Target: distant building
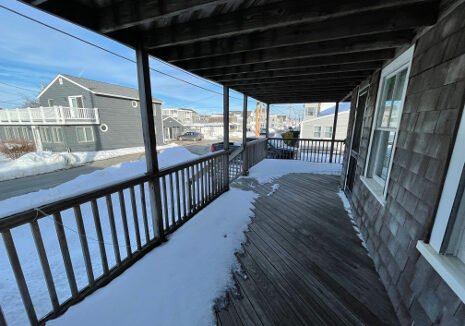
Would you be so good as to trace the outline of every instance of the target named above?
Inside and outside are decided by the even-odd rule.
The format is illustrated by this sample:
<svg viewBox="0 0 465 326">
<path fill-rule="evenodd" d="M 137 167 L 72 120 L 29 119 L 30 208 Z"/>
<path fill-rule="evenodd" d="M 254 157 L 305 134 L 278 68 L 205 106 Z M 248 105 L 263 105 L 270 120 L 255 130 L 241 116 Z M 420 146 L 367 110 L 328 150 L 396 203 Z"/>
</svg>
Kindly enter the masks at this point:
<svg viewBox="0 0 465 326">
<path fill-rule="evenodd" d="M 300 139 L 331 139 L 333 130 L 334 117 L 335 107 L 332 107 L 326 110 L 320 112 L 320 107 L 315 105 L 308 106 L 303 108 L 308 109 L 304 115 L 308 117 L 302 121 L 300 125 Z M 339 139 L 341 140 L 346 139 L 349 116 L 350 103 L 340 103 L 335 139 Z M 313 118 L 307 118 L 316 113 L 318 114 Z"/>
<path fill-rule="evenodd" d="M 59 74 L 40 92 L 38 96 L 40 107 L 0 110 L 0 140 L 4 141 L 25 139 L 34 142 L 38 151 L 44 150 L 57 151 L 92 151 L 143 146 L 143 139 L 140 123 L 141 119 L 139 97 L 138 90 L 107 83 L 67 75 Z M 157 143 L 162 145 L 163 141 L 161 111 L 161 101 L 154 98 L 153 105 Z"/>
<path fill-rule="evenodd" d="M 176 119 L 172 117 L 165 117 L 163 120 L 163 134 L 165 142 L 177 140 L 179 136 L 183 134 L 186 129 L 186 128 L 181 122 Z"/>
<path fill-rule="evenodd" d="M 319 116 L 321 107 L 321 103 L 305 103 L 304 106 L 304 116 L 303 120 L 306 120 L 313 119 Z"/>
<path fill-rule="evenodd" d="M 181 108 L 165 108 L 163 109 L 162 110 L 162 114 L 163 118 L 170 117 L 175 119 L 179 122 L 185 126 L 191 125 L 200 121 L 200 117 L 198 113 L 195 111 L 191 109 Z"/>
</svg>

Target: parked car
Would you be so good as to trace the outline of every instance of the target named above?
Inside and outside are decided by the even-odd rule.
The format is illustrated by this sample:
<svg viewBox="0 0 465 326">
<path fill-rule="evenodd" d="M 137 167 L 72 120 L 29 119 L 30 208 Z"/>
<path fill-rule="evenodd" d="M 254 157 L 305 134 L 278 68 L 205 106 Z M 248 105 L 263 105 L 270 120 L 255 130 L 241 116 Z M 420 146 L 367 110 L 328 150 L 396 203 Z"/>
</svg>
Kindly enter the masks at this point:
<svg viewBox="0 0 465 326">
<path fill-rule="evenodd" d="M 267 131 L 266 128 L 261 128 L 260 131 L 260 135 L 265 136 L 266 136 Z"/>
<path fill-rule="evenodd" d="M 297 154 L 297 151 L 292 147 L 287 145 L 283 142 L 280 142 L 276 144 L 274 143 L 268 143 L 268 151 L 267 158 L 276 159 L 295 159 Z"/>
<path fill-rule="evenodd" d="M 211 150 L 212 152 L 219 151 L 224 149 L 224 142 L 220 142 L 216 143 L 213 143 L 211 146 Z M 229 145 L 229 153 L 231 153 L 233 152 L 237 149 L 241 147 L 242 146 L 236 143 L 230 142 Z M 256 140 L 256 138 L 246 138 L 246 141 L 249 142 Z"/>
<path fill-rule="evenodd" d="M 198 132 L 194 132 L 190 131 L 192 132 L 186 132 L 178 137 L 178 140 L 183 141 L 187 140 L 198 141 L 203 140 L 204 137 L 203 134 L 202 134 Z"/>
</svg>

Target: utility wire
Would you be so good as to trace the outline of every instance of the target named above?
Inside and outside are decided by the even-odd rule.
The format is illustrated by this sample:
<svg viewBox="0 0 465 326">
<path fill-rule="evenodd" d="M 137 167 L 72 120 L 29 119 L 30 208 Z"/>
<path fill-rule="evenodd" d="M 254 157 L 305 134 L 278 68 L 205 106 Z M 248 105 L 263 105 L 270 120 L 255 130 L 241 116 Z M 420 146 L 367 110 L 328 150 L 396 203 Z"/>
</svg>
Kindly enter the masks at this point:
<svg viewBox="0 0 465 326">
<path fill-rule="evenodd" d="M 90 46 L 92 46 L 122 59 L 128 61 L 132 63 L 136 63 L 136 61 L 125 56 L 112 51 L 84 39 L 62 30 L 40 21 L 36 19 L 12 9 L 0 4 L 0 8 L 15 14 L 29 20 L 60 33 L 82 42 Z M 154 68 L 150 68 L 150 70 L 154 71 L 166 76 L 174 79 L 191 85 L 210 92 L 215 93 L 219 95 L 223 95 L 222 92 L 215 91 L 180 78 L 161 71 Z M 165 62 L 157 58 L 151 57 L 165 64 Z M 182 71 L 179 67 L 172 65 L 174 67 Z M 197 78 L 201 78 L 191 73 L 189 73 Z M 212 82 L 208 81 L 209 82 L 213 84 Z"/>
<path fill-rule="evenodd" d="M 11 87 L 26 91 L 31 92 L 35 92 L 35 90 L 25 88 L 17 86 L 3 82 L 0 81 L 0 85 L 1 84 Z"/>
</svg>

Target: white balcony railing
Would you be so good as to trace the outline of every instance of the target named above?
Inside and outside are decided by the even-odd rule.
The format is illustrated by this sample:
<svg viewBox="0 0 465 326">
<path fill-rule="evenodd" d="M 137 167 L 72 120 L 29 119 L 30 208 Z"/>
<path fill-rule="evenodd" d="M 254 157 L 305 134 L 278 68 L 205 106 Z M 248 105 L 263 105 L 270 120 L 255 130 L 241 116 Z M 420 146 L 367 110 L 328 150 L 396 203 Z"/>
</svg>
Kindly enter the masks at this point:
<svg viewBox="0 0 465 326">
<path fill-rule="evenodd" d="M 22 108 L 0 110 L 0 125 L 18 124 L 25 125 L 58 124 L 62 125 L 71 124 L 100 124 L 98 108 L 80 108 L 57 106 L 52 107 Z"/>
</svg>

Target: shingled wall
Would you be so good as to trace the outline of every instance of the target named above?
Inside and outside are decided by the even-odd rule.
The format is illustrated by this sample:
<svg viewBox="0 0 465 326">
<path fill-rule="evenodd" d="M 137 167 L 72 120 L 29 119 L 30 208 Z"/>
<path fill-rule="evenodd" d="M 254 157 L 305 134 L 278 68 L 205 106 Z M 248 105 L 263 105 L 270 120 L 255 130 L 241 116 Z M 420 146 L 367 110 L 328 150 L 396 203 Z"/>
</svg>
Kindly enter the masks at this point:
<svg viewBox="0 0 465 326">
<path fill-rule="evenodd" d="M 431 230 L 459 120 L 464 106 L 465 84 L 465 4 L 462 4 L 417 40 L 393 164 L 386 203 L 383 207 L 361 181 L 359 176 L 364 172 L 379 80 L 379 71 L 372 76 L 364 119 L 360 152 L 352 198 L 352 203 L 358 222 L 383 283 L 387 290 L 401 324 L 429 325 L 435 323 L 446 325 L 465 325 L 465 305 L 461 301 L 419 253 L 415 247 L 418 240 L 428 240 Z"/>
</svg>

